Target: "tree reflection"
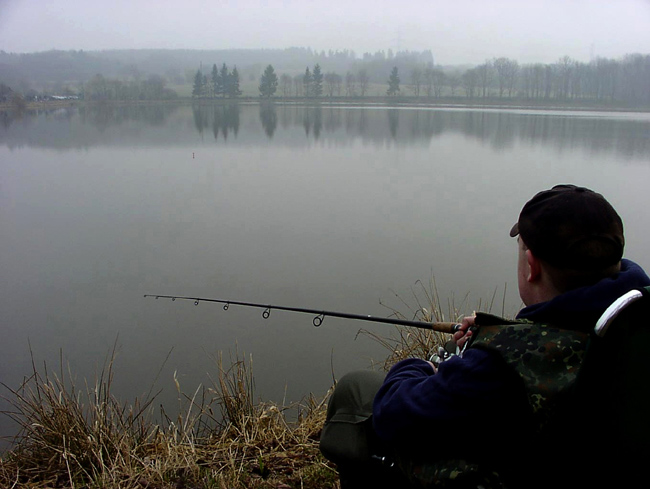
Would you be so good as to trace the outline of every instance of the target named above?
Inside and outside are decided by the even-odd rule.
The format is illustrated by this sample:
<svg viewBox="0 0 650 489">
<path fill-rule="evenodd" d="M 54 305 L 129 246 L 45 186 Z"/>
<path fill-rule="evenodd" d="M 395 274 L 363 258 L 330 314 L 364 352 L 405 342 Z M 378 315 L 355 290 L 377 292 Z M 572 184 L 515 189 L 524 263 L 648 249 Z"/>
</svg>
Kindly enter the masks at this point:
<svg viewBox="0 0 650 489">
<path fill-rule="evenodd" d="M 387 109 L 387 113 L 390 133 L 393 139 L 395 139 L 397 135 L 397 132 L 399 124 L 399 114 L 397 109 Z M 416 127 L 417 125 L 417 118 L 416 120 Z M 417 129 L 416 132 L 420 132 Z"/>
<path fill-rule="evenodd" d="M 78 107 L 17 111 L 7 110 L 0 112 L 0 142 L 10 147 L 25 145 L 48 148 L 91 147 L 97 145 L 166 145 L 192 140 L 192 133 L 203 135 L 210 129 L 215 140 L 239 134 L 245 120 L 259 120 L 267 138 L 277 138 L 280 130 L 285 143 L 300 145 L 307 139 L 322 139 L 347 144 L 356 140 L 380 146 L 388 141 L 398 141 L 402 144 L 429 144 L 433 139 L 453 133 L 491 147 L 497 151 L 507 151 L 518 145 L 552 147 L 559 151 L 615 152 L 625 159 L 639 158 L 650 161 L 650 118 L 642 115 L 621 116 L 616 114 L 527 111 L 416 109 L 410 110 L 354 107 L 288 106 L 262 104 L 257 107 L 230 103 L 219 103 L 188 106 L 169 105 L 129 106 L 90 104 Z M 255 144 L 252 132 L 243 136 L 246 144 Z"/>
<path fill-rule="evenodd" d="M 84 121 L 96 127 L 102 132 L 114 126 L 120 125 L 126 122 L 133 121 L 146 124 L 152 126 L 163 126 L 167 117 L 178 108 L 165 105 L 149 105 L 143 106 L 133 105 L 119 106 L 108 104 L 87 104 L 78 109 Z"/>
<path fill-rule="evenodd" d="M 208 124 L 206 107 L 202 105 L 193 105 L 192 108 L 194 124 L 198 132 L 202 135 L 204 129 Z"/>
<path fill-rule="evenodd" d="M 209 127 L 211 128 L 215 140 L 219 138 L 219 134 L 226 140 L 231 131 L 236 137 L 239 131 L 240 121 L 240 106 L 236 103 L 227 103 L 229 104 L 203 105 L 196 104 L 192 106 L 194 125 L 199 134 Z"/>
<path fill-rule="evenodd" d="M 313 131 L 314 138 L 317 139 L 320 137 L 321 131 L 323 127 L 322 118 L 322 106 L 315 106 L 313 107 L 306 107 L 302 109 L 303 111 L 302 124 L 305 131 L 305 135 L 308 136 Z"/>
<path fill-rule="evenodd" d="M 231 131 L 236 137 L 239 131 L 240 121 L 240 106 L 236 103 L 230 103 L 223 105 L 216 105 L 213 107 L 212 118 L 212 129 L 215 140 L 217 139 L 220 132 L 225 141 Z"/>
<path fill-rule="evenodd" d="M 272 138 L 274 134 L 277 127 L 278 118 L 276 109 L 275 104 L 271 103 L 264 103 L 260 104 L 259 114 L 262 125 L 266 134 L 268 138 Z"/>
</svg>

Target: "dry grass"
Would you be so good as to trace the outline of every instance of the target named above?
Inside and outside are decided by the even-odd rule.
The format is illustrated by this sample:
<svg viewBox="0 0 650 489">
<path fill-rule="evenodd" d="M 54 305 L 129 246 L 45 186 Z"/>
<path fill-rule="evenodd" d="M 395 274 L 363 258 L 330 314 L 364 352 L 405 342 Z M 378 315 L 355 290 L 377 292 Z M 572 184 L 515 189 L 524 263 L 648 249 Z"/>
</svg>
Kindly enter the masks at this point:
<svg viewBox="0 0 650 489">
<path fill-rule="evenodd" d="M 497 295 L 496 289 L 489 301 L 478 300 L 474 308 L 470 308 L 470 298 L 468 293 L 458 303 L 453 296 L 447 300 L 446 311 L 441 303 L 433 273 L 426 284 L 419 279 L 410 290 L 410 296 L 405 298 L 394 292 L 395 299 L 400 303 L 399 308 L 381 303 L 391 311 L 391 316 L 402 319 L 428 322 L 439 321 L 461 321 L 468 311 L 479 310 L 490 313 L 494 308 Z M 388 353 L 382 367 L 386 371 L 397 362 L 406 358 L 428 358 L 450 339 L 451 335 L 430 330 L 407 327 L 396 327 L 390 336 L 381 336 L 369 330 L 361 330 L 360 333 L 369 336 L 387 349 Z M 504 286 L 500 315 L 504 315 L 506 290 Z"/>
<path fill-rule="evenodd" d="M 164 410 L 154 419 L 152 404 L 156 396 L 149 393 L 144 400 L 124 405 L 112 395 L 114 348 L 95 383 L 78 390 L 71 374 L 63 369 L 64 359 L 58 373 L 51 372 L 44 366 L 40 372 L 32 361 L 32 375 L 16 390 L 5 386 L 12 409 L 4 414 L 12 418 L 21 428 L 11 450 L 0 458 L 0 488 L 122 488 L 126 489 L 241 488 L 309 489 L 339 487 L 335 467 L 323 458 L 318 448 L 318 442 L 325 415 L 327 395 L 319 400 L 310 395 L 300 402 L 287 406 L 255 401 L 252 359 L 230 358 L 227 369 L 220 354 L 215 360 L 217 375 L 209 387 L 198 387 L 191 396 L 183 393 L 180 385 L 174 376 L 181 404 L 178 415 L 172 418 Z M 427 321 L 459 320 L 467 309 L 468 295 L 456 306 L 449 301 L 446 316 L 441 308 L 433 276 L 427 284 L 417 281 L 407 301 L 395 294 L 405 313 L 386 305 L 395 317 Z M 383 369 L 406 357 L 426 358 L 448 339 L 448 335 L 427 330 L 397 326 L 391 336 L 383 337 L 369 331 L 361 331 L 383 344 L 388 353 Z M 489 311 L 494 305 L 495 293 L 490 302 L 482 305 Z"/>
<path fill-rule="evenodd" d="M 183 395 L 185 405 L 175 420 L 162 413 L 162 421 L 154 422 L 150 405 L 154 398 L 143 404 L 123 405 L 111 394 L 113 354 L 96 383 L 80 391 L 70 382 L 71 374 L 34 371 L 18 390 L 9 389 L 13 411 L 6 413 L 22 427 L 12 450 L 3 455 L 0 465 L 0 486 L 8 488 L 161 488 L 306 488 L 335 487 L 337 473 L 322 457 L 318 449 L 318 438 L 325 416 L 325 399 L 319 400 L 310 395 L 301 403 L 283 407 L 270 403 L 254 404 L 253 377 L 250 363 L 237 358 L 227 370 L 218 357 L 218 376 L 211 387 L 197 389 L 192 396 Z"/>
</svg>

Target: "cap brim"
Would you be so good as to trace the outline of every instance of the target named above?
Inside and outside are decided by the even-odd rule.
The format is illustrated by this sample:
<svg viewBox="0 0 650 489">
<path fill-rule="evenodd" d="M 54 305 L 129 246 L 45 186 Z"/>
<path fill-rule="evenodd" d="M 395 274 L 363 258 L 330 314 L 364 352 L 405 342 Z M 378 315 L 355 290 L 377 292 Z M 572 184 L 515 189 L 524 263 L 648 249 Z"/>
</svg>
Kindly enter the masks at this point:
<svg viewBox="0 0 650 489">
<path fill-rule="evenodd" d="M 510 232 L 510 237 L 514 237 L 518 235 L 519 233 L 518 223 L 515 223 L 511 229 Z"/>
</svg>

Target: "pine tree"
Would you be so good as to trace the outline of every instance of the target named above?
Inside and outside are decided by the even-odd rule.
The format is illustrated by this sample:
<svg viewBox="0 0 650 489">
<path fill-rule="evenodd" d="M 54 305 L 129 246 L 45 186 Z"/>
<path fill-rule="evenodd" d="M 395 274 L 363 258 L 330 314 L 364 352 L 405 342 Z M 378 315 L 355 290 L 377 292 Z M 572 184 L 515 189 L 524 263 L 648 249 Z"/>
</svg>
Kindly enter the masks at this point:
<svg viewBox="0 0 650 489">
<path fill-rule="evenodd" d="M 220 75 L 222 86 L 222 90 L 221 95 L 222 93 L 223 98 L 230 94 L 230 75 L 227 67 L 224 62 L 220 71 Z"/>
<path fill-rule="evenodd" d="M 387 91 L 387 95 L 393 96 L 397 94 L 400 90 L 399 86 L 400 80 L 397 67 L 394 67 L 391 72 L 388 82 L 389 87 Z"/>
<path fill-rule="evenodd" d="M 203 88 L 204 90 L 203 83 L 204 78 L 203 75 L 200 69 L 198 69 L 194 79 L 194 82 L 192 94 L 193 97 L 200 98 L 203 94 Z"/>
<path fill-rule="evenodd" d="M 202 96 L 205 97 L 209 97 L 210 88 L 209 85 L 207 75 L 203 74 L 202 85 Z"/>
<path fill-rule="evenodd" d="M 312 96 L 317 97 L 321 97 L 323 90 L 323 75 L 319 64 L 315 64 L 312 77 L 313 81 L 312 82 Z"/>
<path fill-rule="evenodd" d="M 308 67 L 307 66 L 305 73 L 303 77 L 303 86 L 304 96 L 308 98 L 312 96 L 312 92 L 313 78 L 311 73 Z"/>
<path fill-rule="evenodd" d="M 215 97 L 224 96 L 224 89 L 225 81 L 223 77 L 217 68 L 216 84 L 214 89 L 215 95 Z M 214 69 L 213 67 L 213 71 L 214 73 Z"/>
<path fill-rule="evenodd" d="M 242 93 L 240 89 L 240 81 L 238 71 L 235 65 L 232 71 L 230 76 L 229 89 L 229 95 L 231 98 L 235 98 L 239 97 Z"/>
<path fill-rule="evenodd" d="M 211 76 L 212 92 L 213 90 L 212 96 L 215 97 L 217 96 L 220 85 L 220 79 L 218 70 L 216 64 L 214 64 L 212 70 Z"/>
<path fill-rule="evenodd" d="M 277 89 L 278 83 L 278 79 L 276 74 L 272 65 L 268 65 L 261 77 L 260 81 L 259 90 L 262 97 L 268 98 L 272 97 L 275 93 Z"/>
</svg>

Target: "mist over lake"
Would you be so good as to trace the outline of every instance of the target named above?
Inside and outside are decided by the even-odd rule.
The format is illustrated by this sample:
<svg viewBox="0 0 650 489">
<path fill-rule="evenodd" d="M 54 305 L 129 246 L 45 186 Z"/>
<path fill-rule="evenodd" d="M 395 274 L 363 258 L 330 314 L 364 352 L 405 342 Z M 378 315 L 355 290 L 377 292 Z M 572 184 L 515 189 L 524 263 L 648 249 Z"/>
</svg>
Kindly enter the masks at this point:
<svg viewBox="0 0 650 489">
<path fill-rule="evenodd" d="M 392 327 L 328 318 L 316 329 L 311 316 L 277 311 L 263 320 L 261 310 L 232 306 L 226 312 L 219 305 L 145 298 L 144 294 L 184 295 L 387 316 L 393 307 L 408 316 L 416 293 L 434 277 L 445 314 L 453 303 L 461 314 L 470 314 L 480 304 L 498 314 L 514 315 L 521 305 L 516 288 L 516 243 L 507 235 L 523 204 L 538 191 L 562 182 L 583 185 L 602 193 L 620 213 L 626 226 L 626 256 L 650 270 L 650 224 L 648 186 L 650 179 L 650 115 L 645 113 L 542 111 L 484 109 L 223 104 L 68 108 L 16 114 L 4 112 L 0 120 L 0 226 L 1 306 L 0 381 L 15 389 L 31 371 L 30 349 L 36 363 L 58 371 L 60 354 L 81 385 L 86 377 L 91 383 L 116 344 L 114 393 L 126 401 L 161 388 L 158 402 L 173 412 L 177 404 L 174 372 L 184 391 L 191 392 L 214 376 L 216 355 L 252 355 L 257 395 L 265 399 L 294 401 L 311 392 L 321 396 L 344 372 L 382 361 L 386 351 L 369 337 L 357 334 L 360 328 L 387 335 Z M 12 428 L 2 419 L 3 434 Z"/>
</svg>

